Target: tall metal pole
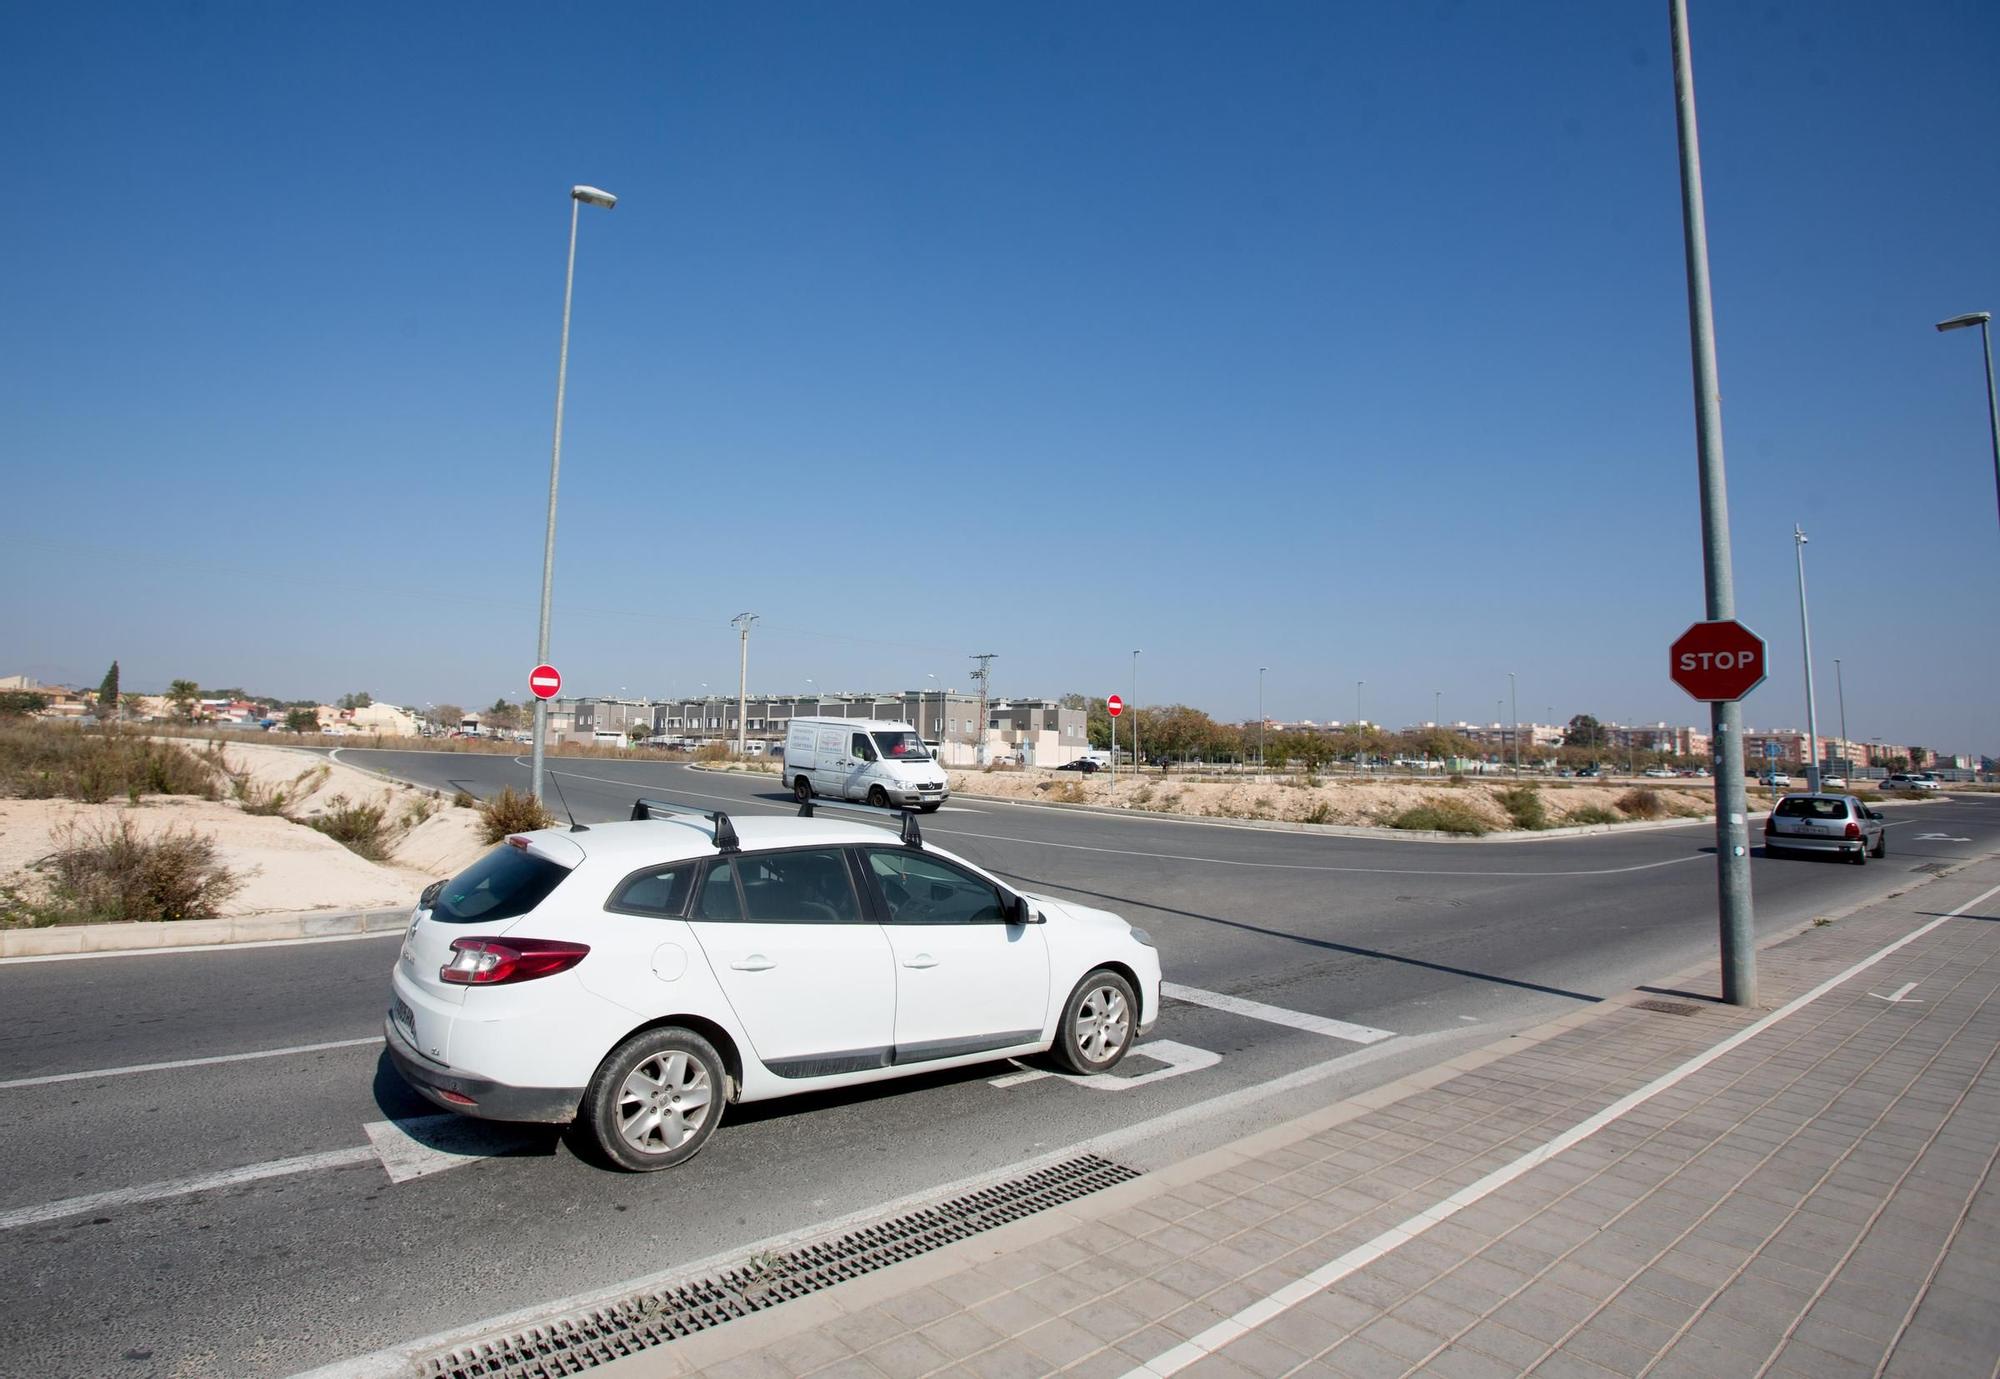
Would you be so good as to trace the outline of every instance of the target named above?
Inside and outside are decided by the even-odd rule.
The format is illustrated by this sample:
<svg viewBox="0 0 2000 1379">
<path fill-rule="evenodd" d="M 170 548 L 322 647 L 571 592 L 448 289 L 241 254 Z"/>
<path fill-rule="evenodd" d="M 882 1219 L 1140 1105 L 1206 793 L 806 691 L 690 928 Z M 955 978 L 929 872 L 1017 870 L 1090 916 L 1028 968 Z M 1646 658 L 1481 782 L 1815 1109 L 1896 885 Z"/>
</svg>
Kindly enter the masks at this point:
<svg viewBox="0 0 2000 1379">
<path fill-rule="evenodd" d="M 1996 487 L 1996 502 L 2000 504 L 2000 402 L 1996 402 L 1994 366 L 1990 340 L 1990 320 L 1980 322 L 1986 375 L 1990 429 L 1994 460 Z"/>
<path fill-rule="evenodd" d="M 1143 768 L 1136 691 L 1136 664 L 1141 651 L 1136 648 L 1132 653 L 1132 698 L 1128 708 L 1132 715 L 1132 734 L 1134 759 L 1133 778 L 1137 781 L 1142 779 Z"/>
<path fill-rule="evenodd" d="M 1706 618 L 1711 621 L 1734 619 L 1734 601 L 1724 458 L 1698 134 L 1685 0 L 1669 0 L 1690 325 L 1702 526 Z M 1728 701 L 1711 704 L 1712 746 L 1715 756 L 1717 871 L 1722 999 L 1730 1005 L 1753 1006 L 1758 1002 L 1740 703 Z"/>
<path fill-rule="evenodd" d="M 759 620 L 759 615 L 752 612 L 744 612 L 731 619 L 732 625 L 738 627 L 740 632 L 739 683 L 739 707 L 736 755 L 740 757 L 746 755 L 747 707 L 747 642 L 751 627 Z"/>
<path fill-rule="evenodd" d="M 568 246 L 557 387 L 539 619 L 537 665 L 548 664 L 553 559 L 571 311 L 576 238 L 581 202 L 572 195 L 572 219 Z M 532 747 L 532 797 L 539 803 L 544 797 L 544 764 L 548 711 L 547 700 L 536 697 Z"/>
<path fill-rule="evenodd" d="M 1835 658 L 1837 692 L 1838 696 L 1841 745 L 1841 758 L 1843 774 L 1848 777 L 1849 790 L 1853 788 L 1851 755 L 1848 743 L 1844 704 L 1844 687 L 1841 674 L 1841 658 Z"/>
<path fill-rule="evenodd" d="M 1514 752 L 1514 772 L 1518 777 L 1521 767 L 1521 763 L 1516 673 L 1509 671 L 1508 676 L 1510 684 L 1510 715 L 1512 722 L 1512 733 Z"/>
<path fill-rule="evenodd" d="M 1354 770 L 1358 777 L 1361 769 L 1362 736 L 1361 721 L 1362 688 L 1366 681 L 1356 680 L 1356 711 L 1354 723 L 1356 742 L 1356 750 L 1354 756 Z"/>
<path fill-rule="evenodd" d="M 1805 674 L 1808 729 L 1806 775 L 1808 792 L 1818 793 L 1820 788 L 1820 754 L 1818 743 L 1810 635 L 1805 582 L 1803 568 L 1803 549 L 1808 541 L 1806 534 L 1795 524 L 1795 540 Z"/>
<path fill-rule="evenodd" d="M 1264 677 L 1267 667 L 1260 666 L 1258 686 L 1258 723 L 1259 727 L 1258 740 L 1258 764 L 1261 771 L 1265 758 L 1265 746 L 1266 720 L 1264 704 Z"/>
</svg>

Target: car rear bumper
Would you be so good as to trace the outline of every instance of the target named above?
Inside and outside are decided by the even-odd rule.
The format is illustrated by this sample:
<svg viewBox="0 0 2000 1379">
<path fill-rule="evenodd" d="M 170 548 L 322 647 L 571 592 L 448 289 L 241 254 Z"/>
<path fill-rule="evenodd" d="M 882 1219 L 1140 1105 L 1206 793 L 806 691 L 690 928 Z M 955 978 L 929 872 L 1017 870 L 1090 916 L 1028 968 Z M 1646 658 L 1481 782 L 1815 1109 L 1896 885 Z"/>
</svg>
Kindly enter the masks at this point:
<svg viewBox="0 0 2000 1379">
<path fill-rule="evenodd" d="M 1863 851 L 1868 845 L 1866 841 L 1829 836 L 1814 836 L 1783 834 L 1771 834 L 1766 836 L 1766 846 L 1788 851 L 1849 853 Z"/>
<path fill-rule="evenodd" d="M 384 1019 L 386 1050 L 401 1076 L 417 1092 L 443 1109 L 475 1118 L 517 1122 L 564 1123 L 573 1120 L 583 1094 L 583 1088 L 526 1088 L 466 1075 L 438 1066 L 413 1049 L 392 1016 Z"/>
</svg>

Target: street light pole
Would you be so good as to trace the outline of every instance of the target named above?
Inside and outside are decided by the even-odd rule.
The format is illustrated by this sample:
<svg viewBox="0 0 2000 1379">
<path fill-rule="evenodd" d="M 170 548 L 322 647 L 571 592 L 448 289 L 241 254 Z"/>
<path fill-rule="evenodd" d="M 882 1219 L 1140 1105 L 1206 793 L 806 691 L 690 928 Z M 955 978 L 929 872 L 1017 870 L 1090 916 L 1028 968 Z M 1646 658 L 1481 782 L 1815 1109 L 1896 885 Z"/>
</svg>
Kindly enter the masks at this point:
<svg viewBox="0 0 2000 1379">
<path fill-rule="evenodd" d="M 1128 707 L 1132 715 L 1132 733 L 1134 758 L 1133 777 L 1135 781 L 1142 780 L 1143 765 L 1140 740 L 1136 687 L 1136 667 L 1141 651 L 1136 648 L 1132 653 L 1132 701 Z"/>
<path fill-rule="evenodd" d="M 1514 773 L 1519 776 L 1521 764 L 1516 673 L 1509 671 L 1508 676 L 1510 684 L 1510 715 L 1512 723 L 1512 735 L 1514 751 Z"/>
<path fill-rule="evenodd" d="M 581 205 L 587 203 L 609 210 L 615 207 L 617 197 L 596 188 L 578 184 L 571 189 L 572 215 L 567 260 L 547 514 L 538 637 L 537 665 L 548 665 L 553 558 L 573 282 L 578 219 Z M 537 803 L 544 798 L 544 763 L 548 712 L 547 701 L 537 695 L 533 731 L 531 789 Z"/>
<path fill-rule="evenodd" d="M 1985 366 L 1990 428 L 1995 470 L 1996 501 L 2000 501 L 2000 401 L 1996 401 L 1994 370 L 1990 340 L 1990 312 L 1975 312 L 1937 323 L 1935 328 L 1941 332 L 1978 325 L 1981 332 Z"/>
<path fill-rule="evenodd" d="M 736 756 L 741 757 L 746 755 L 747 708 L 747 642 L 751 627 L 759 620 L 759 615 L 753 612 L 744 612 L 731 619 L 731 624 L 740 630 L 738 730 Z"/>
<path fill-rule="evenodd" d="M 1809 542 L 1806 534 L 1795 524 L 1794 542 L 1797 566 L 1806 688 L 1808 731 L 1808 760 L 1806 766 L 1807 787 L 1809 792 L 1817 794 L 1820 788 L 1820 756 L 1816 723 L 1816 702 L 1814 693 L 1810 636 L 1803 562 L 1803 548 Z"/>
<path fill-rule="evenodd" d="M 1265 761 L 1265 744 L 1266 722 L 1264 703 L 1264 676 L 1268 667 L 1260 666 L 1258 670 L 1258 723 L 1259 727 L 1257 760 L 1261 772 Z"/>
<path fill-rule="evenodd" d="M 1356 742 L 1356 749 L 1354 757 L 1354 769 L 1357 777 L 1361 769 L 1362 734 L 1361 723 L 1362 707 L 1362 688 L 1366 681 L 1356 680 L 1356 711 L 1354 723 Z"/>
<path fill-rule="evenodd" d="M 1696 424 L 1706 615 L 1709 621 L 1732 620 L 1735 612 L 1724 456 L 1703 193 L 1686 0 L 1669 0 L 1669 5 Z M 1718 701 L 1710 705 L 1715 779 L 1720 965 L 1723 1002 L 1740 1007 L 1756 1006 L 1757 991 L 1741 711 L 1738 701 Z"/>
<path fill-rule="evenodd" d="M 1848 789 L 1853 790 L 1852 772 L 1853 768 L 1847 735 L 1844 704 L 1844 687 L 1841 674 L 1841 658 L 1835 658 L 1837 691 L 1839 706 L 1839 714 L 1841 745 L 1841 755 L 1843 774 L 1848 777 Z"/>
</svg>

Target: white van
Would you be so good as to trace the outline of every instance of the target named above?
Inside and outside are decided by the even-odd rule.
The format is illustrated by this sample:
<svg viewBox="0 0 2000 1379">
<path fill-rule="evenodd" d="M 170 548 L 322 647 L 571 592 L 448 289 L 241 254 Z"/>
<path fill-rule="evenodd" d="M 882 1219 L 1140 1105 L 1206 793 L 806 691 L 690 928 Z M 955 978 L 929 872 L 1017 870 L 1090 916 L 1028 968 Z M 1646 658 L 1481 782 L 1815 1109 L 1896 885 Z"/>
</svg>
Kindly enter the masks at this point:
<svg viewBox="0 0 2000 1379">
<path fill-rule="evenodd" d="M 926 812 L 936 811 L 948 797 L 947 776 L 909 723 L 843 718 L 804 717 L 791 719 L 783 755 L 784 774 L 801 803 L 818 794 L 880 806 L 914 805 Z"/>
</svg>

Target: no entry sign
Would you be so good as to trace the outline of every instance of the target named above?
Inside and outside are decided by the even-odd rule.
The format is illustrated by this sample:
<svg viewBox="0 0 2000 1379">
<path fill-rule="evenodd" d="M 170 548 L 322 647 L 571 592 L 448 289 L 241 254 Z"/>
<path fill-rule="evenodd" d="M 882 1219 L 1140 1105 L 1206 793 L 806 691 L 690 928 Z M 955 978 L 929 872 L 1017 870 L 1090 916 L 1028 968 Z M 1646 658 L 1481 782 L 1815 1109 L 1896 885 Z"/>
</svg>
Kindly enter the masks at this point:
<svg viewBox="0 0 2000 1379">
<path fill-rule="evenodd" d="M 1670 648 L 1670 678 L 1694 698 L 1706 702 L 1727 702 L 1741 699 L 1765 679 L 1765 648 L 1761 637 L 1733 620 L 1694 623 Z"/>
<path fill-rule="evenodd" d="M 1124 706 L 1121 697 L 1113 693 L 1107 700 L 1107 713 L 1113 718 L 1120 716 Z"/>
<path fill-rule="evenodd" d="M 544 664 L 536 667 L 530 672 L 529 683 L 531 694 L 540 699 L 552 699 L 558 695 L 561 687 L 561 675 L 555 667 Z"/>
</svg>

